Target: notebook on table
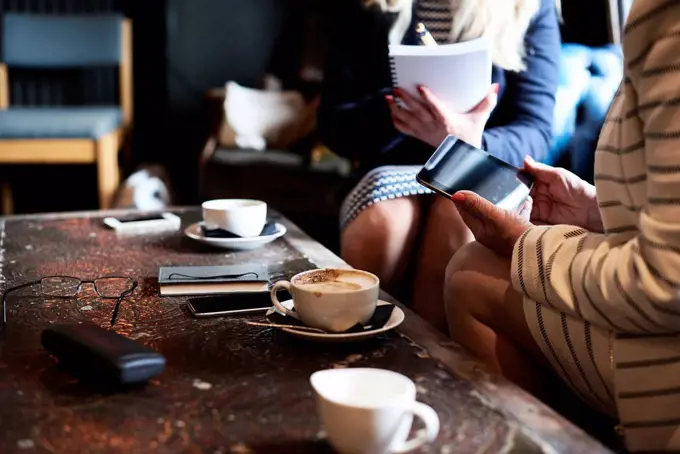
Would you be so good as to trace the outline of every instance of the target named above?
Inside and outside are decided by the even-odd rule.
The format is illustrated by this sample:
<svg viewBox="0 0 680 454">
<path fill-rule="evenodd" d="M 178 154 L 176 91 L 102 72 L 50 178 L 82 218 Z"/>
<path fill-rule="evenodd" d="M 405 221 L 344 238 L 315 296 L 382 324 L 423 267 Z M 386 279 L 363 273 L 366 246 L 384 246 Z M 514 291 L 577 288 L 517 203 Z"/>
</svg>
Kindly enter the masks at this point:
<svg viewBox="0 0 680 454">
<path fill-rule="evenodd" d="M 267 292 L 269 288 L 269 274 L 266 266 L 251 265 L 205 266 L 186 266 L 160 267 L 158 277 L 160 296 L 193 295 L 245 292 Z"/>
<path fill-rule="evenodd" d="M 393 86 L 401 88 L 412 94 L 418 94 L 417 86 L 421 84 L 429 88 L 452 112 L 467 112 L 480 103 L 489 92 L 491 85 L 492 62 L 488 40 L 484 37 L 464 42 L 434 46 L 390 45 L 389 50 Z"/>
<path fill-rule="evenodd" d="M 251 292 L 268 292 L 270 284 L 282 279 L 290 280 L 295 274 L 318 267 L 305 257 L 296 259 L 283 261 L 278 263 L 268 265 L 257 263 L 246 263 L 235 265 L 196 266 L 170 266 L 160 267 L 158 276 L 159 292 L 161 296 L 183 296 Z"/>
</svg>

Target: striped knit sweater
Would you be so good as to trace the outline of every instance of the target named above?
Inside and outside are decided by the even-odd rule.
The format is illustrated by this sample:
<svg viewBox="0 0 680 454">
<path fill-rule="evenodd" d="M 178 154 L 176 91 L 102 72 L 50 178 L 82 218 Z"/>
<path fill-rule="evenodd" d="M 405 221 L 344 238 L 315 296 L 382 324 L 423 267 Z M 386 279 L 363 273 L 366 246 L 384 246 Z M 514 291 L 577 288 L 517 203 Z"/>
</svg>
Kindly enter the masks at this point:
<svg viewBox="0 0 680 454">
<path fill-rule="evenodd" d="M 632 6 L 624 33 L 625 75 L 602 131 L 595 160 L 595 185 L 605 233 L 588 232 L 580 227 L 564 225 L 532 227 L 516 244 L 512 262 L 513 287 L 529 299 L 591 323 L 614 333 L 611 353 L 617 409 L 630 451 L 680 449 L 680 279 L 680 0 L 637 0 Z"/>
<path fill-rule="evenodd" d="M 452 15 L 451 4 L 449 0 L 418 0 L 416 7 L 416 16 L 418 21 L 422 22 L 427 29 L 438 44 L 446 44 L 451 42 L 451 32 L 453 16 Z"/>
</svg>

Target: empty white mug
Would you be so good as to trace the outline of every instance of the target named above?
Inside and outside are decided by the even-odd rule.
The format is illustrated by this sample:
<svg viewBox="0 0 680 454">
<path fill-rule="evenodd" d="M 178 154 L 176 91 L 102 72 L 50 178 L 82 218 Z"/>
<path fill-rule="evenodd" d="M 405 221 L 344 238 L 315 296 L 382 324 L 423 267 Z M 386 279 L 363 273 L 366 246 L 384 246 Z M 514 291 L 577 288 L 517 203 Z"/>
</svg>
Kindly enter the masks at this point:
<svg viewBox="0 0 680 454">
<path fill-rule="evenodd" d="M 241 237 L 256 237 L 260 235 L 266 223 L 267 215 L 267 204 L 263 201 L 247 199 L 217 199 L 207 201 L 202 204 L 202 214 L 205 227 L 209 229 L 223 229 Z"/>
<path fill-rule="evenodd" d="M 439 432 L 440 423 L 437 414 L 431 407 L 416 401 L 416 387 L 412 380 L 398 373 L 388 370 L 369 368 L 349 368 L 324 370 L 313 373 L 309 379 L 316 394 L 318 412 L 331 446 L 341 454 L 380 454 L 409 452 L 435 440 Z M 425 428 L 417 433 L 414 438 L 407 440 L 413 421 L 414 414 L 423 421 Z"/>
</svg>

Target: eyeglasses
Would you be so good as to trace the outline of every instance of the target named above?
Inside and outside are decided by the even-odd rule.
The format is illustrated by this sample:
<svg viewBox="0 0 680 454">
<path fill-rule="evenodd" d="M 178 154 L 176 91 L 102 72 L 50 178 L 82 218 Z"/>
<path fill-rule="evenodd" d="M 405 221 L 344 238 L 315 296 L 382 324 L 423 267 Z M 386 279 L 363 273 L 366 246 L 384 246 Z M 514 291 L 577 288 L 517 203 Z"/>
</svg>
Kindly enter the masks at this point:
<svg viewBox="0 0 680 454">
<path fill-rule="evenodd" d="M 129 277 L 117 276 L 102 277 L 92 280 L 83 280 L 75 277 L 65 276 L 48 276 L 36 281 L 30 282 L 6 289 L 2 296 L 2 325 L 0 325 L 0 330 L 4 328 L 7 322 L 6 303 L 6 299 L 8 294 L 14 291 L 36 285 L 40 285 L 40 289 L 43 296 L 58 298 L 72 298 L 80 292 L 84 284 L 92 284 L 98 296 L 105 299 L 117 299 L 111 321 L 111 326 L 115 325 L 120 305 L 123 299 L 132 293 L 137 286 L 137 282 Z"/>
</svg>

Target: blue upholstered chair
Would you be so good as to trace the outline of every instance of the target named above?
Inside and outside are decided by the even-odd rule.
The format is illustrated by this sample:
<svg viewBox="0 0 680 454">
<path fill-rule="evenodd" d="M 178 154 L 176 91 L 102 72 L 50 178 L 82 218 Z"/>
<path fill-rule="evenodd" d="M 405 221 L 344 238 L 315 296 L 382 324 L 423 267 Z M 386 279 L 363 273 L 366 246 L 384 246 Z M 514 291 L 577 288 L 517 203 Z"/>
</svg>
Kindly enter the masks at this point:
<svg viewBox="0 0 680 454">
<path fill-rule="evenodd" d="M 578 44 L 568 43 L 562 45 L 560 79 L 556 98 L 553 145 L 545 162 L 554 165 L 563 163 L 583 179 L 593 182 L 593 172 L 594 154 L 599 134 L 613 98 L 623 76 L 623 61 L 620 47 L 616 45 L 597 47 L 590 47 Z"/>
<path fill-rule="evenodd" d="M 0 164 L 97 164 L 98 190 L 100 209 L 109 207 L 119 183 L 118 151 L 126 131 L 132 126 L 132 86 L 131 21 L 119 15 L 52 16 L 28 14 L 3 14 L 2 62 L 0 66 Z M 8 81 L 13 69 L 73 69 L 107 66 L 118 68 L 119 101 L 117 105 L 105 106 L 13 107 L 9 94 Z M 3 188 L 3 211 L 11 211 L 11 192 L 6 184 Z"/>
</svg>

